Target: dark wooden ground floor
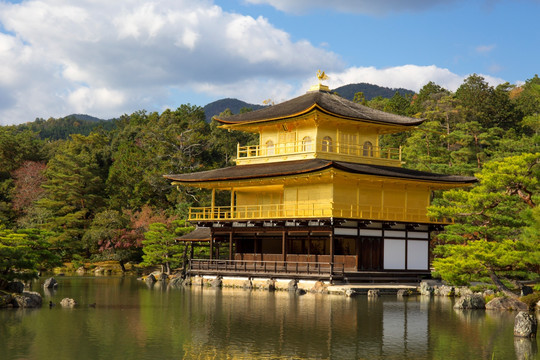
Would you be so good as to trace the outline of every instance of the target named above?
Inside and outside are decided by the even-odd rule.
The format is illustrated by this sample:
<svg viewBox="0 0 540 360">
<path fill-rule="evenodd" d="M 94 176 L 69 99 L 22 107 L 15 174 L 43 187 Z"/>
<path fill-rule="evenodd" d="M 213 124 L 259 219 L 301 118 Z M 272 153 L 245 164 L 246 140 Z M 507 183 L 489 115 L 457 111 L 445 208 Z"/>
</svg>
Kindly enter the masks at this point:
<svg viewBox="0 0 540 360">
<path fill-rule="evenodd" d="M 255 277 L 260 276 L 279 278 L 309 278 L 351 281 L 405 281 L 429 277 L 429 245 L 430 233 L 434 228 L 428 224 L 362 221 L 342 219 L 328 219 L 315 221 L 303 221 L 291 220 L 278 223 L 270 221 L 255 223 L 246 222 L 214 223 L 200 224 L 208 234 L 209 259 L 191 259 L 189 272 L 193 275 L 218 275 Z"/>
</svg>

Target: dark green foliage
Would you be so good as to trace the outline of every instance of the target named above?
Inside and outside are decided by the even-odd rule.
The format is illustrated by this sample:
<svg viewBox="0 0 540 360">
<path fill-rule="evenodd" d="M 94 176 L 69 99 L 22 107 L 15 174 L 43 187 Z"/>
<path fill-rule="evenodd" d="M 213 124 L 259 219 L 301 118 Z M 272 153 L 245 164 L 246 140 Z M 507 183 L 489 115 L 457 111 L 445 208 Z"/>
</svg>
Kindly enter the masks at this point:
<svg viewBox="0 0 540 360">
<path fill-rule="evenodd" d="M 0 230 L 0 279 L 10 281 L 15 279 L 26 280 L 36 278 L 39 270 L 49 270 L 60 264 L 59 258 L 52 249 L 48 239 L 51 234 L 35 229 L 30 229 L 14 231 L 5 228 L 1 225 Z"/>
<path fill-rule="evenodd" d="M 206 123 L 204 113 L 200 107 L 187 105 L 183 105 L 174 111 L 166 110 L 162 114 L 139 112 L 122 118 L 119 130 L 112 143 L 112 165 L 108 174 L 107 189 L 110 196 L 110 207 L 114 209 L 141 209 L 145 204 L 163 209 L 172 209 L 178 204 L 186 201 L 190 203 L 198 200 L 197 191 L 182 188 L 182 192 L 174 191 L 169 182 L 163 178 L 164 174 L 191 172 L 204 170 L 211 166 L 216 157 L 212 157 L 209 140 L 210 126 Z"/>
<path fill-rule="evenodd" d="M 506 158 L 501 161 L 492 161 L 485 164 L 481 172 L 477 174 L 480 183 L 470 190 L 461 189 L 446 191 L 429 209 L 431 215 L 436 218 L 456 218 L 455 224 L 449 225 L 436 237 L 433 266 L 443 279 L 456 284 L 464 284 L 490 276 L 497 286 L 498 277 L 511 273 L 522 271 L 533 277 L 538 276 L 540 268 L 540 212 L 537 206 L 540 195 L 540 153 L 520 155 Z"/>
<path fill-rule="evenodd" d="M 29 130 L 38 134 L 41 139 L 56 140 L 67 140 L 73 134 L 88 135 L 92 132 L 101 129 L 107 131 L 115 130 L 117 120 L 103 120 L 88 115 L 74 114 L 62 118 L 37 119 L 33 122 L 20 125 L 16 127 L 21 130 Z"/>
<path fill-rule="evenodd" d="M 143 240 L 143 261 L 140 265 L 147 266 L 161 266 L 163 272 L 170 273 L 171 269 L 178 268 L 183 261 L 182 256 L 184 252 L 185 243 L 175 241 L 176 238 L 191 231 L 195 228 L 187 226 L 185 221 L 177 220 L 168 226 L 162 223 L 155 223 L 150 225 L 149 231 L 145 233 L 145 240 Z"/>
<path fill-rule="evenodd" d="M 45 174 L 47 181 L 43 186 L 46 194 L 37 203 L 38 208 L 50 213 L 43 228 L 54 231 L 59 235 L 54 240 L 57 246 L 63 249 L 65 257 L 84 250 L 88 255 L 90 250 L 84 247 L 81 240 L 95 213 L 103 208 L 106 204 L 105 181 L 110 164 L 109 143 L 108 135 L 94 133 L 86 137 L 81 135 L 73 135 L 72 140 L 62 143 L 49 163 Z"/>
<path fill-rule="evenodd" d="M 529 311 L 535 311 L 536 305 L 540 300 L 540 292 L 537 292 L 524 296 L 521 297 L 520 300 L 521 301 L 528 305 L 529 309 Z"/>
</svg>

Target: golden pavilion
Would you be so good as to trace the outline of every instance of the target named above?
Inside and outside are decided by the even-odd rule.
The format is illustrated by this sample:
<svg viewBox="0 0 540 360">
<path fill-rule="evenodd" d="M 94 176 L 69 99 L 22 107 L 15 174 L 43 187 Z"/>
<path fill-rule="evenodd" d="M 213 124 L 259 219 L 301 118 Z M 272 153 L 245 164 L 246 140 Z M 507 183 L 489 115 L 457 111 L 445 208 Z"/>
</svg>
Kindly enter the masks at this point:
<svg viewBox="0 0 540 360">
<path fill-rule="evenodd" d="M 208 241 L 210 248 L 210 259 L 191 259 L 189 272 L 193 275 L 265 276 L 275 278 L 304 278 L 358 280 L 411 280 L 429 276 L 430 263 L 429 258 L 430 232 L 441 228 L 449 220 L 428 218 L 427 211 L 433 191 L 465 186 L 477 181 L 474 177 L 444 175 L 402 168 L 401 148 L 382 148 L 379 143 L 380 135 L 409 131 L 425 120 L 395 115 L 357 104 L 330 92 L 327 87 L 319 83 L 304 95 L 260 110 L 216 119 L 224 129 L 258 134 L 259 145 L 237 147 L 236 166 L 200 172 L 165 176 L 175 185 L 209 189 L 212 193 L 211 206 L 190 208 L 189 221 L 197 225 L 197 229 L 182 239 L 188 241 Z M 220 191 L 230 192 L 230 201 L 224 206 L 216 205 L 216 193 Z M 228 248 L 225 257 L 220 249 Z"/>
</svg>

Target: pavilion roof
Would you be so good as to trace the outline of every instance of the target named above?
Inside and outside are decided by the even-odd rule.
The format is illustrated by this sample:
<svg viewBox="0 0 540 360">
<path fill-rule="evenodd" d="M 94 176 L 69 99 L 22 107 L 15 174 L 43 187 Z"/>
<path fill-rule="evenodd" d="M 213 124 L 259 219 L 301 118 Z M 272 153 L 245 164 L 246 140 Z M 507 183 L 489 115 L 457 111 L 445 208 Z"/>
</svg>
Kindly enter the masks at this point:
<svg viewBox="0 0 540 360">
<path fill-rule="evenodd" d="M 353 163 L 320 159 L 289 161 L 272 163 L 254 164 L 235 166 L 193 173 L 164 175 L 165 178 L 177 183 L 182 184 L 221 181 L 228 181 L 252 179 L 283 176 L 291 176 L 315 172 L 333 168 L 339 170 L 349 173 L 368 175 L 380 177 L 401 179 L 408 180 L 417 180 L 442 183 L 471 184 L 477 181 L 476 177 L 440 174 L 388 166 Z"/>
<path fill-rule="evenodd" d="M 408 126 L 415 126 L 421 124 L 424 120 L 393 114 L 367 107 L 351 101 L 329 92 L 320 90 L 318 91 L 311 91 L 303 95 L 281 103 L 263 108 L 258 110 L 222 118 L 215 116 L 214 118 L 223 125 L 247 124 L 270 121 L 281 120 L 302 115 L 316 109 L 331 115 L 351 120 L 372 122 L 382 124 Z"/>
<path fill-rule="evenodd" d="M 210 241 L 211 239 L 211 232 L 210 228 L 204 227 L 196 227 L 193 231 L 180 237 L 175 240 L 180 241 L 190 241 L 194 242 L 199 241 Z"/>
</svg>

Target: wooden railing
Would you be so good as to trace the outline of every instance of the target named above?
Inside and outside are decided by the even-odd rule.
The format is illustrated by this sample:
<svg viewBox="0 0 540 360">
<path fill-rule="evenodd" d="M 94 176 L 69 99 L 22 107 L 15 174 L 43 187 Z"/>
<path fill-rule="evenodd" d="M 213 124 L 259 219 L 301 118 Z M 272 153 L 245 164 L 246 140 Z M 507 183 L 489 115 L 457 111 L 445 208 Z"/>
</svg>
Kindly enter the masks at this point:
<svg viewBox="0 0 540 360">
<path fill-rule="evenodd" d="M 190 259 L 190 272 L 198 274 L 212 273 L 245 274 L 263 274 L 275 276 L 280 275 L 299 275 L 322 276 L 326 276 L 343 275 L 345 268 L 344 264 L 335 265 L 331 263 L 323 262 L 297 262 L 275 261 L 228 260 L 212 260 Z"/>
<path fill-rule="evenodd" d="M 351 205 L 327 203 L 308 203 L 304 204 L 277 204 L 255 205 L 217 207 L 191 207 L 189 211 L 189 221 L 218 220 L 236 220 L 269 219 L 312 218 L 325 218 L 334 217 L 358 219 L 392 221 L 401 221 L 445 224 L 452 223 L 453 219 L 437 219 L 429 218 L 424 209 L 405 209 L 397 207 L 364 206 L 353 204 Z"/>
<path fill-rule="evenodd" d="M 308 153 L 318 152 L 339 154 L 357 157 L 387 159 L 401 161 L 401 148 L 384 148 L 373 146 L 367 146 L 355 144 L 341 143 L 330 143 L 321 141 L 320 143 L 297 141 L 298 142 L 280 143 L 273 145 L 263 145 L 237 146 L 237 157 L 241 159 L 245 158 L 264 157 L 280 155 L 286 155 Z"/>
<path fill-rule="evenodd" d="M 328 204 L 314 203 L 309 204 L 297 204 L 293 205 L 277 204 L 256 205 L 236 206 L 232 208 L 230 206 L 224 207 L 191 207 L 189 213 L 189 220 L 210 220 L 233 219 L 259 219 L 280 218 L 303 217 L 309 218 L 328 217 L 332 217 L 332 212 L 331 208 Z"/>
</svg>

